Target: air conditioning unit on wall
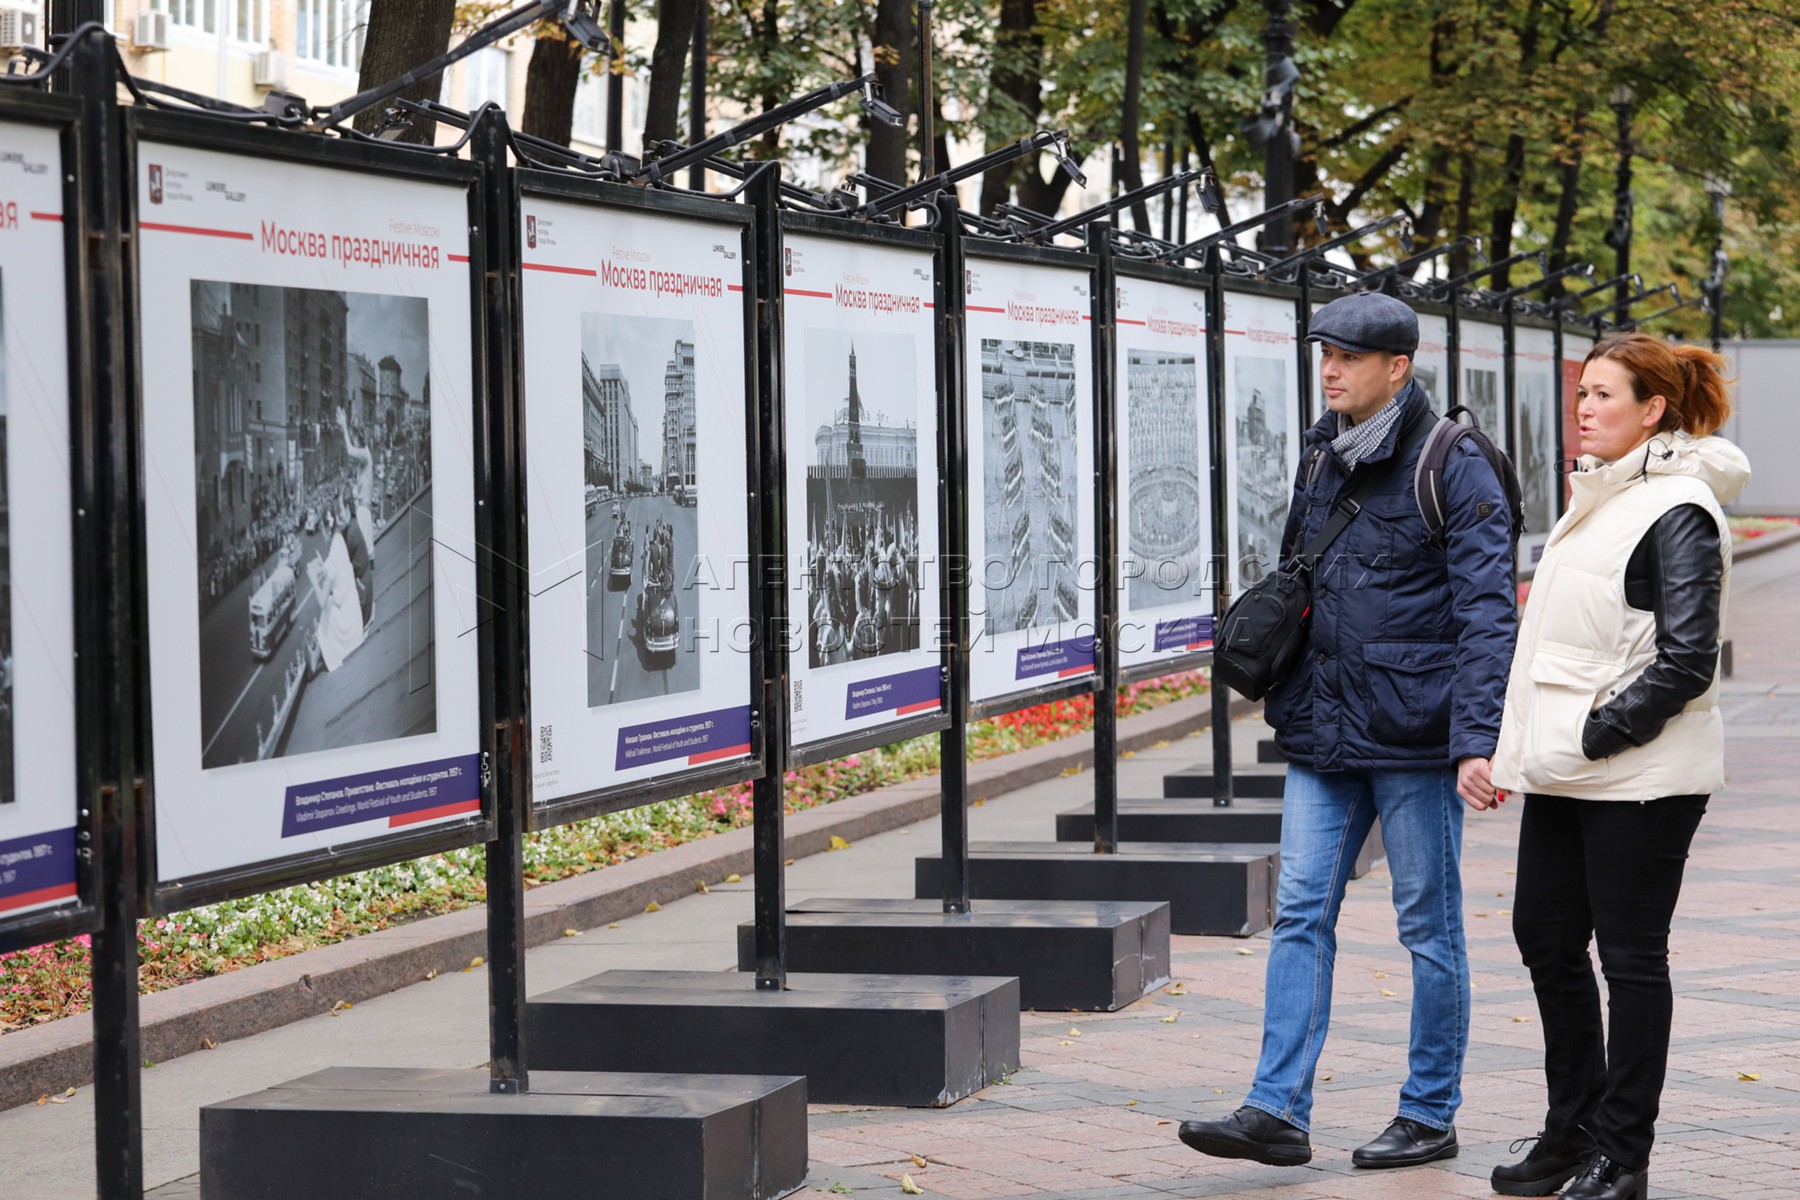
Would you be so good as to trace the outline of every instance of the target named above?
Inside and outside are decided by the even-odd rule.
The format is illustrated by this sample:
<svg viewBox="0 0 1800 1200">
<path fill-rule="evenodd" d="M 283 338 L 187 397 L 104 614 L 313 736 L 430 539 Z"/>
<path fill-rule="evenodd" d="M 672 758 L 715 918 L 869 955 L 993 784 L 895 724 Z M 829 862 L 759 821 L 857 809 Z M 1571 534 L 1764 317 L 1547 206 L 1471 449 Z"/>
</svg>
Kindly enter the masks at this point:
<svg viewBox="0 0 1800 1200">
<path fill-rule="evenodd" d="M 0 6 L 0 48 L 11 50 L 40 46 L 39 30 L 40 26 L 40 12 L 35 8 L 12 6 Z"/>
<path fill-rule="evenodd" d="M 289 86 L 290 76 L 290 58 L 285 52 L 273 50 L 258 52 L 255 64 L 253 82 L 257 87 L 275 90 L 284 90 Z"/>
<path fill-rule="evenodd" d="M 169 16 L 167 12 L 138 12 L 133 23 L 132 44 L 135 50 L 167 50 L 169 45 Z"/>
</svg>

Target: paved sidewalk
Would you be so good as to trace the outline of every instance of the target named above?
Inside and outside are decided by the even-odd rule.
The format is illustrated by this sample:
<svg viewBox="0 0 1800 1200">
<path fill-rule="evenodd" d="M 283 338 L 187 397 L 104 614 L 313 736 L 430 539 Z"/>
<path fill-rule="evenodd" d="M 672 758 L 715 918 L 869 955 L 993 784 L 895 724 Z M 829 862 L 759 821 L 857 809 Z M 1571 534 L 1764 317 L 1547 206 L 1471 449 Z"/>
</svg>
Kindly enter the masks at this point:
<svg viewBox="0 0 1800 1200">
<path fill-rule="evenodd" d="M 1313 1165 L 1283 1170 L 1205 1160 L 1174 1140 L 1176 1121 L 1231 1111 L 1240 1100 L 1258 1052 L 1265 939 L 1175 938 L 1175 973 L 1186 995 L 1159 994 L 1117 1015 L 1025 1014 L 1023 1068 L 1010 1080 L 944 1111 L 813 1108 L 810 1195 L 898 1196 L 903 1172 L 930 1196 L 967 1200 L 1159 1200 L 1165 1196 L 1324 1200 L 1488 1196 L 1487 1173 L 1541 1118 L 1541 1041 L 1529 985 L 1512 946 L 1508 917 L 1518 810 L 1469 819 L 1464 866 L 1476 990 L 1460 1160 L 1399 1173 L 1353 1173 L 1347 1152 L 1386 1125 L 1403 1075 L 1410 994 L 1407 958 L 1396 942 L 1384 871 L 1351 883 L 1343 914 L 1333 1028 L 1321 1069 Z M 1800 758 L 1800 642 L 1789 615 L 1800 580 L 1800 546 L 1746 561 L 1735 574 L 1731 626 L 1738 676 L 1728 687 L 1731 782 L 1701 826 L 1674 935 L 1677 996 L 1674 1052 L 1653 1170 L 1653 1197 L 1789 1200 L 1800 1190 L 1800 824 L 1792 815 Z M 332 1065 L 477 1066 L 486 1059 L 484 972 L 449 973 L 356 1006 L 165 1063 L 144 1073 L 147 1182 L 165 1200 L 196 1196 L 198 1107 Z M 737 923 L 750 917 L 749 878 L 529 952 L 528 973 L 533 994 L 611 968 L 730 969 Z M 92 1089 L 82 1087 L 69 1103 L 0 1111 L 0 1195 L 32 1200 L 92 1197 Z M 789 871 L 788 896 L 909 896 L 914 855 L 937 849 L 937 822 L 930 821 L 797 862 Z M 1092 794 L 1084 772 L 990 800 L 971 814 L 976 839 L 1050 838 L 1054 813 Z M 1209 736 L 1137 753 L 1121 765 L 1125 794 L 1157 794 L 1162 774 L 1207 756 Z M 1247 756 L 1261 726 L 1239 721 L 1233 734 Z"/>
</svg>

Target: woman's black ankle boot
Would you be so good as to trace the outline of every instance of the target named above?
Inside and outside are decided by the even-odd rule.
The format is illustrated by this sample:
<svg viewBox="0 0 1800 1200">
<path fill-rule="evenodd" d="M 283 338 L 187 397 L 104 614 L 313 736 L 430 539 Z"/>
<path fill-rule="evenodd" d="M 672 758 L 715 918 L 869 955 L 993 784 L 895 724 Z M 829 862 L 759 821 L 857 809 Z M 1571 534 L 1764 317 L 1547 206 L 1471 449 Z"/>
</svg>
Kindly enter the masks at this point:
<svg viewBox="0 0 1800 1200">
<path fill-rule="evenodd" d="M 1587 1159 L 1580 1172 L 1561 1194 L 1564 1200 L 1648 1200 L 1648 1169 L 1636 1171 L 1623 1167 L 1602 1152 L 1595 1151 Z"/>
</svg>

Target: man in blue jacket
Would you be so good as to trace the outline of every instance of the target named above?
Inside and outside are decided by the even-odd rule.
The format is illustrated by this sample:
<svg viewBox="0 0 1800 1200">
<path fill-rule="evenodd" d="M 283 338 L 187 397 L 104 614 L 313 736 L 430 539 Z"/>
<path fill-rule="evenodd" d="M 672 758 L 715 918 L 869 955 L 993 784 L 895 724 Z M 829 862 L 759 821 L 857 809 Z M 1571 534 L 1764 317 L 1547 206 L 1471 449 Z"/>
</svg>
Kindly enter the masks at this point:
<svg viewBox="0 0 1800 1200">
<path fill-rule="evenodd" d="M 1203 1154 L 1283 1165 L 1307 1163 L 1314 1075 L 1328 1026 L 1338 914 L 1354 861 L 1376 818 L 1381 820 L 1401 941 L 1411 953 L 1413 992 L 1408 1076 L 1391 1126 L 1352 1156 L 1360 1168 L 1412 1166 L 1457 1154 L 1454 1126 L 1469 1028 L 1470 996 L 1460 877 L 1462 801 L 1482 810 L 1498 802 L 1489 778 L 1516 629 L 1512 519 L 1503 487 L 1485 456 L 1466 437 L 1456 442 L 1444 474 L 1448 512 L 1441 538 L 1431 539 L 1415 491 L 1415 471 L 1428 428 L 1438 419 L 1411 374 L 1419 327 L 1412 309 L 1393 297 L 1362 292 L 1335 300 L 1316 314 L 1308 340 L 1321 344 L 1320 380 L 1329 412 L 1307 432 L 1281 552 L 1289 557 L 1320 530 L 1337 501 L 1373 474 L 1379 482 L 1316 570 L 1309 645 L 1298 669 L 1267 698 L 1266 713 L 1287 762 L 1277 914 L 1268 960 L 1263 1044 L 1254 1084 L 1242 1107 L 1225 1120 L 1184 1122 L 1180 1138 Z"/>
</svg>

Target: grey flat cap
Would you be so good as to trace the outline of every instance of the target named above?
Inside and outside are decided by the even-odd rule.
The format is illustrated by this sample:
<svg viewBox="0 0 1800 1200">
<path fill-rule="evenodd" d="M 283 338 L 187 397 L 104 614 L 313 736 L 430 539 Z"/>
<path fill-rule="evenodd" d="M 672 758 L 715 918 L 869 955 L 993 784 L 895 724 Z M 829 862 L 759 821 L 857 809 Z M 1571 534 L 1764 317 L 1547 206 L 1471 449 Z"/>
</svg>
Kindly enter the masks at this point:
<svg viewBox="0 0 1800 1200">
<path fill-rule="evenodd" d="M 1418 318 L 1409 306 L 1396 298 L 1373 292 L 1360 292 L 1343 296 L 1323 306 L 1312 319 L 1306 341 L 1325 342 L 1346 350 L 1359 353 L 1382 352 L 1410 357 L 1416 352 L 1419 342 Z"/>
</svg>

